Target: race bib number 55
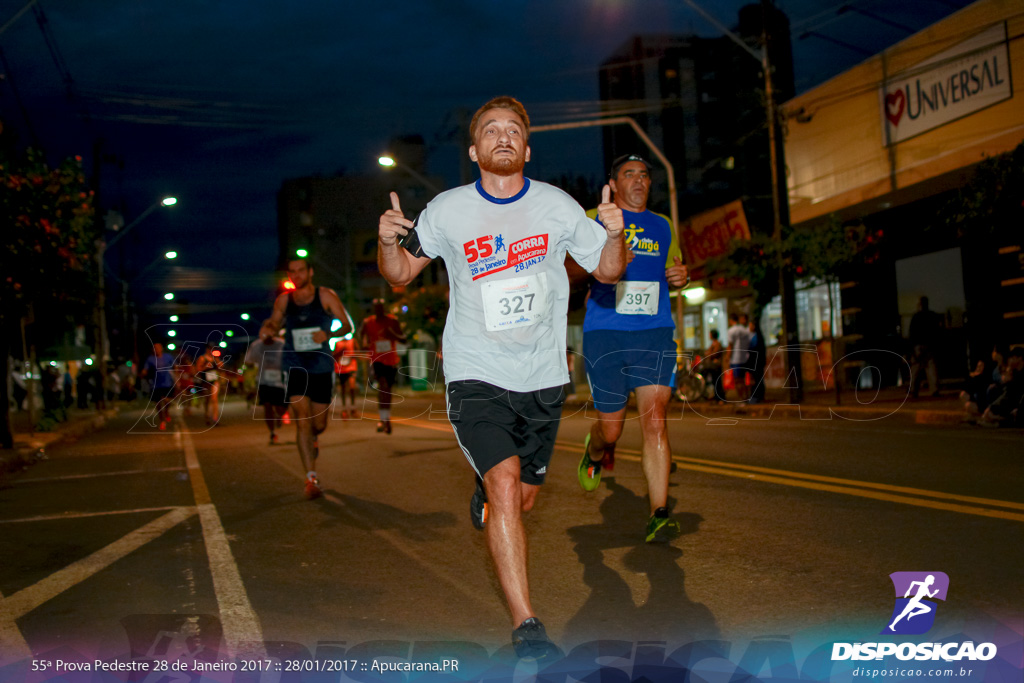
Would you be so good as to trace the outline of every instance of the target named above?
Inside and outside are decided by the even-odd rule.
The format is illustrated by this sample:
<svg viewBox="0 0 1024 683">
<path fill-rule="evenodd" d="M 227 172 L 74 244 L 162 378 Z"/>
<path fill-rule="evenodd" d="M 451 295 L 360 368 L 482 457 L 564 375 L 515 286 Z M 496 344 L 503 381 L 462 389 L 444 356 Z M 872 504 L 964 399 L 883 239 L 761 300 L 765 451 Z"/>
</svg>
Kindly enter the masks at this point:
<svg viewBox="0 0 1024 683">
<path fill-rule="evenodd" d="M 491 332 L 530 326 L 536 324 L 547 312 L 547 274 L 542 272 L 531 276 L 485 282 L 481 287 L 486 329 Z"/>
<path fill-rule="evenodd" d="M 313 340 L 313 334 L 322 328 L 316 327 L 310 327 L 308 328 L 300 328 L 292 330 L 293 347 L 295 351 L 300 352 L 318 350 L 321 348 L 321 344 Z"/>
</svg>

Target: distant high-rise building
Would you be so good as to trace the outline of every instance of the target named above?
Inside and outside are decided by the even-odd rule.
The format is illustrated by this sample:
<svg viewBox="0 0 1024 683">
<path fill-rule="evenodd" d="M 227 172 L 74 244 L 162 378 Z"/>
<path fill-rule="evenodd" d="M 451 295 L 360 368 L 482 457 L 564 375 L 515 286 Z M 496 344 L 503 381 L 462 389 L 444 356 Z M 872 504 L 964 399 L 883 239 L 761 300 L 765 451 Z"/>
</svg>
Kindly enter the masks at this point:
<svg viewBox="0 0 1024 683">
<path fill-rule="evenodd" d="M 419 213 L 433 196 L 433 192 L 412 174 L 394 168 L 371 175 L 341 175 L 333 177 L 309 177 L 285 180 L 278 194 L 278 228 L 281 248 L 280 259 L 282 265 L 300 249 L 307 249 L 316 275 L 315 282 L 335 288 L 347 305 L 368 309 L 372 298 L 386 295 L 391 289 L 380 275 L 376 266 L 378 224 L 381 213 L 390 207 L 388 192 L 397 191 L 404 212 L 411 217 Z M 388 150 L 398 162 L 422 175 L 426 157 L 425 145 L 421 136 L 405 136 L 392 141 Z M 431 264 L 423 275 L 425 284 L 435 282 L 444 277 L 439 265 Z"/>
<path fill-rule="evenodd" d="M 600 96 L 605 111 L 633 116 L 672 163 L 678 188 L 681 218 L 743 197 L 755 226 L 765 211 L 770 222 L 770 179 L 763 77 L 760 63 L 728 37 L 705 38 L 689 35 L 646 35 L 630 38 L 603 63 L 600 75 Z M 793 95 L 793 71 L 788 18 L 775 8 L 769 10 L 774 85 L 779 103 Z M 615 157 L 631 152 L 648 153 L 639 139 L 626 127 L 604 128 L 604 153 L 607 167 Z M 742 7 L 735 32 L 756 50 L 760 49 L 764 11 L 760 4 Z M 656 169 L 652 203 L 657 207 L 666 200 L 664 172 Z"/>
</svg>

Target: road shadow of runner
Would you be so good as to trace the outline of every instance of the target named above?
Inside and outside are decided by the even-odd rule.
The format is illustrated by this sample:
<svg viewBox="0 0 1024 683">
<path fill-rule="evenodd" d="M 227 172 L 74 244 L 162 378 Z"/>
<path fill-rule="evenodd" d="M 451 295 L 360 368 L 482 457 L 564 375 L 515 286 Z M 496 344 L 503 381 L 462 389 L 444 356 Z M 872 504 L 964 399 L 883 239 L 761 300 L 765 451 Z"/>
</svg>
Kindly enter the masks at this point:
<svg viewBox="0 0 1024 683">
<path fill-rule="evenodd" d="M 323 527 L 339 524 L 369 531 L 378 530 L 396 531 L 410 540 L 429 541 L 445 538 L 437 530 L 441 528 L 454 527 L 456 523 L 455 515 L 445 511 L 418 513 L 411 512 L 377 501 L 359 498 L 350 494 L 344 494 L 332 489 L 325 489 L 325 498 L 315 502 L 321 503 L 321 510 L 332 518 L 322 523 Z"/>
<path fill-rule="evenodd" d="M 686 594 L 685 573 L 680 563 L 683 551 L 671 543 L 651 544 L 644 542 L 644 524 L 649 515 L 648 499 L 616 483 L 613 477 L 606 477 L 603 482 L 611 494 L 602 501 L 600 508 L 603 518 L 602 523 L 572 527 L 568 531 L 583 569 L 583 581 L 591 590 L 585 603 L 566 625 L 562 640 L 567 646 L 598 640 L 623 640 L 630 641 L 653 640 L 685 643 L 720 637 L 714 615 L 704 605 L 692 602 Z M 637 574 L 646 574 L 649 592 L 634 599 L 634 594 L 622 574 L 605 563 L 605 552 L 629 548 L 622 561 L 626 569 Z M 698 514 L 675 510 L 673 516 L 680 523 L 681 535 L 696 533 L 703 518 Z"/>
</svg>

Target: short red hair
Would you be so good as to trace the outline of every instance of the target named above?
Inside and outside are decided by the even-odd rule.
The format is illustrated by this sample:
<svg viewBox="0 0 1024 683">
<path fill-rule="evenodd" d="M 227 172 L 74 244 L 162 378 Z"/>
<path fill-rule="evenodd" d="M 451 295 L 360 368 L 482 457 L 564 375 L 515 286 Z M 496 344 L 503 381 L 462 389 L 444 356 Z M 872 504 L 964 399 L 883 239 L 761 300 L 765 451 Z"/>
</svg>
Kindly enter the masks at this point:
<svg viewBox="0 0 1024 683">
<path fill-rule="evenodd" d="M 529 135 L 530 122 L 524 106 L 519 100 L 509 96 L 500 96 L 492 99 L 479 108 L 472 118 L 470 125 L 470 132 L 472 140 L 475 142 L 478 124 L 484 113 L 492 109 L 505 109 L 511 111 L 520 117 L 524 125 L 524 139 L 528 141 Z"/>
</svg>

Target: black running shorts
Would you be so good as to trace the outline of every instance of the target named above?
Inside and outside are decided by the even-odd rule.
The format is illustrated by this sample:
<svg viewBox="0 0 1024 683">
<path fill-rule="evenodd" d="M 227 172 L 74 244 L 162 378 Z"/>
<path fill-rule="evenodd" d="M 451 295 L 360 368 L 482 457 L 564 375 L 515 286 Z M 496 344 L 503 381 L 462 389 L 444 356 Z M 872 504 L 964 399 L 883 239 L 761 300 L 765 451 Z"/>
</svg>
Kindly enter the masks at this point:
<svg viewBox="0 0 1024 683">
<path fill-rule="evenodd" d="M 450 382 L 445 389 L 449 418 L 460 446 L 472 466 L 481 478 L 493 467 L 512 456 L 519 456 L 522 482 L 537 485 L 543 484 L 551 457 L 564 401 L 563 386 L 558 386 L 525 393 L 510 391 L 481 381 L 468 380 Z"/>
<path fill-rule="evenodd" d="M 327 405 L 331 403 L 334 385 L 334 373 L 309 373 L 301 367 L 292 367 L 288 374 L 288 381 L 287 396 L 290 402 L 294 402 L 295 397 L 307 396 L 314 403 Z"/>
<path fill-rule="evenodd" d="M 287 404 L 285 393 L 285 388 L 260 384 L 257 393 L 259 405 L 284 406 Z"/>
<path fill-rule="evenodd" d="M 376 362 L 372 364 L 374 375 L 379 380 L 385 381 L 390 386 L 394 386 L 397 376 L 397 366 L 387 364 L 379 362 Z"/>
</svg>

